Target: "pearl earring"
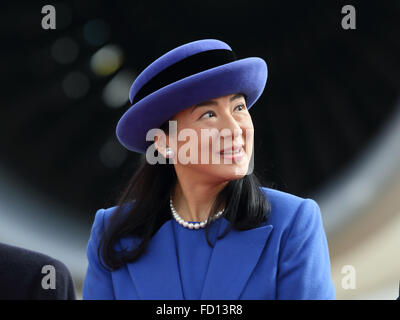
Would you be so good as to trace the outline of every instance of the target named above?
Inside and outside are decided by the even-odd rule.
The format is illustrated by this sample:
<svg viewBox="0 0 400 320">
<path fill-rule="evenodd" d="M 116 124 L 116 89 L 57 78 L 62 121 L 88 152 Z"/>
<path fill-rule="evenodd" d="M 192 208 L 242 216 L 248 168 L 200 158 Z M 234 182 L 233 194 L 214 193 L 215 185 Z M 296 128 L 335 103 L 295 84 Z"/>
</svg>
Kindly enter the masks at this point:
<svg viewBox="0 0 400 320">
<path fill-rule="evenodd" d="M 166 147 L 166 156 L 170 158 L 171 157 L 173 157 L 174 153 L 175 152 L 171 149 L 173 148 L 168 147 L 167 149 Z"/>
</svg>

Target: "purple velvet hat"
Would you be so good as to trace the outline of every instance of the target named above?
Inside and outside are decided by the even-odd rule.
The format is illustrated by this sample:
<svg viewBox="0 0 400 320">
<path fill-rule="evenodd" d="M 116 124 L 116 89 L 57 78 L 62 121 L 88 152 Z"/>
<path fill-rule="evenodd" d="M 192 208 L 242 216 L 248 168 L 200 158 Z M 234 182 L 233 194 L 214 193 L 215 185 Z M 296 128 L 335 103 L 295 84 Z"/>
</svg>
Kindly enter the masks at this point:
<svg viewBox="0 0 400 320">
<path fill-rule="evenodd" d="M 238 60 L 229 45 L 224 42 L 214 39 L 203 39 L 184 44 L 162 55 L 143 70 L 130 87 L 129 98 L 132 105 L 121 117 L 116 128 L 116 135 L 121 144 L 130 151 L 145 153 L 147 149 L 154 141 L 146 141 L 146 133 L 153 128 L 158 128 L 178 112 L 195 104 L 208 100 L 235 93 L 242 93 L 246 95 L 246 103 L 248 110 L 254 104 L 261 95 L 265 87 L 268 73 L 266 61 L 258 57 L 250 57 Z"/>
</svg>

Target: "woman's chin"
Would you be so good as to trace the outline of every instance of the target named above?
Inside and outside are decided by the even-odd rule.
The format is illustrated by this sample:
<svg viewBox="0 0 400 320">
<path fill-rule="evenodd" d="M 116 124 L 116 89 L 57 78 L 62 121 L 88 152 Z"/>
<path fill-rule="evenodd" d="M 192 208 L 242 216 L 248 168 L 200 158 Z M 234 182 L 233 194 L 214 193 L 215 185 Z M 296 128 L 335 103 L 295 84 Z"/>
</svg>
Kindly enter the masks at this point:
<svg viewBox="0 0 400 320">
<path fill-rule="evenodd" d="M 241 178 L 247 174 L 248 168 L 248 161 L 243 161 L 243 162 L 239 164 L 235 163 L 229 164 L 222 164 L 218 165 L 215 171 L 215 175 L 223 177 L 227 180 L 236 180 Z"/>
</svg>

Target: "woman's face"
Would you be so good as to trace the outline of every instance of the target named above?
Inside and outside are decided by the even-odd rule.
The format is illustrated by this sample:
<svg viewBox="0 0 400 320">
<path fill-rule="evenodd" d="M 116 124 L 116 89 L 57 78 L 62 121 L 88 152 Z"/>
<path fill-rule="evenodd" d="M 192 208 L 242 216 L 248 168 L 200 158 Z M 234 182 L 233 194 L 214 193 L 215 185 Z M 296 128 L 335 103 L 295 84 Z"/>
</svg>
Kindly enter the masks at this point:
<svg viewBox="0 0 400 320">
<path fill-rule="evenodd" d="M 185 109 L 177 113 L 170 121 L 176 121 L 176 135 L 171 131 L 167 137 L 167 143 L 174 151 L 173 159 L 176 171 L 184 172 L 194 177 L 219 182 L 238 179 L 246 175 L 251 158 L 253 147 L 254 127 L 243 95 L 236 93 L 209 100 Z M 165 150 L 159 149 L 165 156 Z M 240 150 L 237 154 L 236 146 Z M 222 153 L 223 149 L 230 149 Z"/>
</svg>

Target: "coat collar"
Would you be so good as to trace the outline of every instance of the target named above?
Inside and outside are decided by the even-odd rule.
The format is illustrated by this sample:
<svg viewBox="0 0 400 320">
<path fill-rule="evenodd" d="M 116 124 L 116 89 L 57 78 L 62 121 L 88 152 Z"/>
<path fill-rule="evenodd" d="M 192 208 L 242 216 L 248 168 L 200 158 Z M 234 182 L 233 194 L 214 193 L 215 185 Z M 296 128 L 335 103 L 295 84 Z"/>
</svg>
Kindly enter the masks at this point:
<svg viewBox="0 0 400 320">
<path fill-rule="evenodd" d="M 261 255 L 273 227 L 268 224 L 252 229 L 240 231 L 232 229 L 222 238 L 216 241 L 210 258 L 209 265 L 200 299 L 205 300 L 218 300 L 222 299 L 233 300 L 238 300 Z M 173 232 L 173 222 L 170 218 L 163 224 L 151 239 L 146 253 L 136 261 L 127 264 L 128 270 L 140 299 L 147 300 L 156 300 L 160 299 L 171 300 L 184 300 L 183 293 L 176 256 L 176 250 Z M 125 237 L 120 240 L 121 247 L 130 249 L 133 243 L 138 243 L 139 239 L 130 237 Z M 229 222 L 222 216 L 218 229 L 218 235 L 222 234 Z"/>
</svg>

